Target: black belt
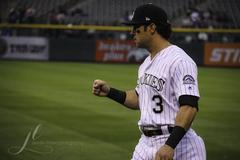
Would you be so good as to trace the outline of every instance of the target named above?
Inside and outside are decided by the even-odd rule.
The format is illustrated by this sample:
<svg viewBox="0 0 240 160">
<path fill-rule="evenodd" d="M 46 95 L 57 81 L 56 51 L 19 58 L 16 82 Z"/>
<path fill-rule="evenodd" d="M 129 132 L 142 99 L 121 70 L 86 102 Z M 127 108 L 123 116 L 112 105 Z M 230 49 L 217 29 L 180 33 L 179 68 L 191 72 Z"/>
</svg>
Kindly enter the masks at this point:
<svg viewBox="0 0 240 160">
<path fill-rule="evenodd" d="M 149 137 L 162 135 L 166 134 L 170 134 L 172 132 L 173 128 L 172 126 L 160 126 L 146 125 L 147 126 L 142 125 L 141 124 L 140 129 L 145 136 Z M 166 131 L 163 131 L 164 130 Z"/>
</svg>

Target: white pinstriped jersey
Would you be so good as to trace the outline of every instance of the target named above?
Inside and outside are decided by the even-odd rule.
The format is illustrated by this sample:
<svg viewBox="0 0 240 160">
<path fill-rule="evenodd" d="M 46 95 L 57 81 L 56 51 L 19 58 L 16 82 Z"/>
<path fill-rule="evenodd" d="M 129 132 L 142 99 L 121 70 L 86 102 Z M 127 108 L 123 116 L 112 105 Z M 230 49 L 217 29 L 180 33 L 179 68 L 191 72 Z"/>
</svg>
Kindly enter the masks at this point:
<svg viewBox="0 0 240 160">
<path fill-rule="evenodd" d="M 175 45 L 172 45 L 158 52 L 152 60 L 150 56 L 148 56 L 139 68 L 138 75 L 138 80 L 136 90 L 138 94 L 139 98 L 139 105 L 141 112 L 141 116 L 138 125 L 174 125 L 177 112 L 179 109 L 179 105 L 178 100 L 181 95 L 191 95 L 199 97 L 198 83 L 197 80 L 197 67 L 195 63 L 182 49 Z"/>
</svg>

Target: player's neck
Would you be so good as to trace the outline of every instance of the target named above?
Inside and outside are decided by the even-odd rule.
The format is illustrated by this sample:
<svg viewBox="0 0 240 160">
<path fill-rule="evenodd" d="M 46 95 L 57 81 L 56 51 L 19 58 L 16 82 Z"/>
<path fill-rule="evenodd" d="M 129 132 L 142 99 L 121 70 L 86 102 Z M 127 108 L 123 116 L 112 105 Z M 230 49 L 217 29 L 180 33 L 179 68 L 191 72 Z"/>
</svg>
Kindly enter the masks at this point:
<svg viewBox="0 0 240 160">
<path fill-rule="evenodd" d="M 153 59 L 157 53 L 158 53 L 165 48 L 166 48 L 171 45 L 169 41 L 163 39 L 160 39 L 153 41 L 153 43 L 151 43 L 151 45 L 148 50 L 149 50 L 149 51 L 151 55 L 151 59 Z"/>
</svg>

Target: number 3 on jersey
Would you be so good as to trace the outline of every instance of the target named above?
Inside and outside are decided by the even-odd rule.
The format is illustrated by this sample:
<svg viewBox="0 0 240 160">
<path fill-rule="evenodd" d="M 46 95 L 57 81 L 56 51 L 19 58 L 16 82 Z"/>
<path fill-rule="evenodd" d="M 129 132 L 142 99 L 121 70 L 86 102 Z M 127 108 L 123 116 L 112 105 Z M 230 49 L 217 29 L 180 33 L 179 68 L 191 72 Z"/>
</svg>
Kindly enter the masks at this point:
<svg viewBox="0 0 240 160">
<path fill-rule="evenodd" d="M 156 113 L 161 113 L 163 111 L 162 98 L 160 95 L 154 95 L 152 98 L 152 99 L 155 103 L 157 105 L 153 107 L 153 111 Z"/>
</svg>

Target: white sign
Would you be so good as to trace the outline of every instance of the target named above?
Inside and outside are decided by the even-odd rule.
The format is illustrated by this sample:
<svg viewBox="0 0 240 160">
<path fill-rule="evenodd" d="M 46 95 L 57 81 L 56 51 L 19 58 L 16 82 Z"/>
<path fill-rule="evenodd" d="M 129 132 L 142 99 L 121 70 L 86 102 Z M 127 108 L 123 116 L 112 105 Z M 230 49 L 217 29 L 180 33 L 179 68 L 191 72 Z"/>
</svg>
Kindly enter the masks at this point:
<svg viewBox="0 0 240 160">
<path fill-rule="evenodd" d="M 48 60 L 49 56 L 49 45 L 48 40 L 47 38 L 39 37 L 1 37 L 1 39 L 5 40 L 7 43 L 7 49 L 5 53 L 1 56 L 2 58 L 11 59 L 20 59 L 39 60 Z"/>
</svg>

